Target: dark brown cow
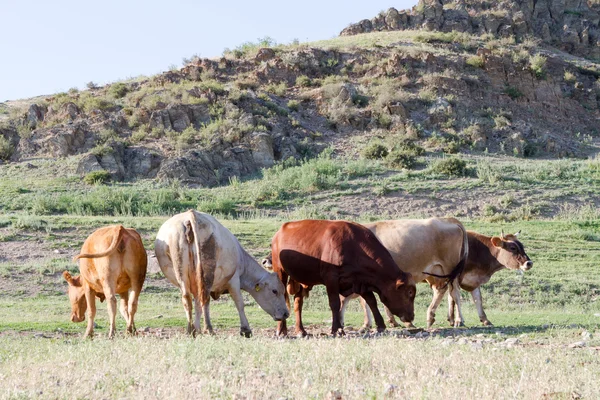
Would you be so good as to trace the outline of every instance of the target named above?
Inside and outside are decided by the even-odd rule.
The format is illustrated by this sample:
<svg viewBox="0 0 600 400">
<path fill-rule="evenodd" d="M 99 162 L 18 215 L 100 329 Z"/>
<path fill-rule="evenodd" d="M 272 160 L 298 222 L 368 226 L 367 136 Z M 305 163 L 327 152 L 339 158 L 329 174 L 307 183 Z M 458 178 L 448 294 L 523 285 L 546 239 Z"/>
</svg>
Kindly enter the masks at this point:
<svg viewBox="0 0 600 400">
<path fill-rule="evenodd" d="M 289 295 L 295 295 L 296 332 L 304 336 L 307 334 L 302 324 L 301 317 L 303 298 L 313 285 L 325 284 L 333 318 L 331 334 L 344 334 L 340 319 L 340 294 L 346 296 L 356 292 L 364 298 L 374 314 L 378 331 L 385 331 L 385 324 L 377 306 L 377 302 L 373 292 L 377 293 L 384 304 L 403 321 L 409 322 L 414 319 L 414 298 L 416 291 L 415 283 L 411 275 L 400 270 L 389 253 L 372 232 L 360 225 L 345 221 L 303 220 L 283 224 L 272 240 L 272 261 L 273 269 L 287 287 L 286 300 L 289 306 Z M 278 322 L 277 335 L 287 335 L 286 320 Z"/>
<path fill-rule="evenodd" d="M 524 245 L 516 238 L 520 233 L 505 235 L 490 237 L 468 230 L 469 250 L 469 255 L 464 269 L 459 278 L 461 288 L 471 293 L 474 302 L 476 306 L 480 320 L 485 325 L 492 325 L 483 309 L 480 286 L 488 282 L 494 273 L 505 268 L 517 270 L 527 271 L 533 267 L 533 263 L 525 252 Z M 455 304 L 449 295 L 449 309 L 448 320 L 453 324 Z"/>
</svg>

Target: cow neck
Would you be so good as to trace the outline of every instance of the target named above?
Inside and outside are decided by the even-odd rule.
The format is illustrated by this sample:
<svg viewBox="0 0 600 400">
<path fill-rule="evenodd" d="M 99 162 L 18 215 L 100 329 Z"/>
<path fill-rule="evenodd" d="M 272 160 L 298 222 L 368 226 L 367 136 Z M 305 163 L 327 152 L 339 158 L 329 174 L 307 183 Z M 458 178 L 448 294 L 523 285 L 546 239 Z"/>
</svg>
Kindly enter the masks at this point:
<svg viewBox="0 0 600 400">
<path fill-rule="evenodd" d="M 469 251 L 469 260 L 472 254 L 477 261 L 476 263 L 478 267 L 486 269 L 493 273 L 506 267 L 498 261 L 499 249 L 491 243 L 491 237 L 478 234 L 474 234 L 475 242 L 475 246 L 470 246 Z"/>
<path fill-rule="evenodd" d="M 254 289 L 255 285 L 263 279 L 267 273 L 258 263 L 255 259 L 251 256 L 240 246 L 241 254 L 240 283 L 240 287 L 245 290 L 249 292 Z"/>
</svg>

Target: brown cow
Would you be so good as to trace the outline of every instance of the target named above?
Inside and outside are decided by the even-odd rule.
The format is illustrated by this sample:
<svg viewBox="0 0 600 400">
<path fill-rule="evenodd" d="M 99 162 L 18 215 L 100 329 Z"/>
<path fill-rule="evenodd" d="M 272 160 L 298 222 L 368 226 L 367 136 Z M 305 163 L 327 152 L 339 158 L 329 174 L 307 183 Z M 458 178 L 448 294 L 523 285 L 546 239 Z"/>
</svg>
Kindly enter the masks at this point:
<svg viewBox="0 0 600 400">
<path fill-rule="evenodd" d="M 373 292 L 377 293 L 384 304 L 403 321 L 409 322 L 414 319 L 414 298 L 416 291 L 415 283 L 411 275 L 400 270 L 389 253 L 372 232 L 360 225 L 345 221 L 303 220 L 283 224 L 272 240 L 272 261 L 273 269 L 287 287 L 286 301 L 289 305 L 289 295 L 295 295 L 296 331 L 304 336 L 307 334 L 302 324 L 301 317 L 303 298 L 313 285 L 325 284 L 333 318 L 331 334 L 344 334 L 340 319 L 340 294 L 347 296 L 353 293 L 358 293 L 364 298 L 374 314 L 378 331 L 385 331 L 385 324 L 377 306 L 377 302 Z M 277 335 L 287 335 L 286 320 L 278 322 Z"/>
<path fill-rule="evenodd" d="M 494 273 L 505 268 L 517 270 L 527 271 L 533 267 L 533 263 L 525 252 L 524 247 L 517 237 L 521 231 L 514 234 L 504 235 L 503 231 L 500 236 L 489 237 L 472 231 L 468 231 L 469 247 L 469 255 L 464 269 L 459 278 L 461 288 L 471 293 L 474 302 L 476 306 L 480 320 L 485 325 L 492 325 L 483 309 L 480 286 L 488 282 Z M 454 301 L 449 297 L 449 306 L 448 321 L 453 324 L 454 318 Z"/>
<path fill-rule="evenodd" d="M 84 337 L 92 337 L 96 310 L 95 298 L 108 299 L 108 311 L 110 323 L 109 338 L 113 338 L 115 333 L 116 301 L 116 293 L 121 297 L 121 313 L 127 322 L 127 333 L 135 333 L 134 317 L 137 310 L 138 300 L 146 274 L 147 262 L 147 256 L 140 235 L 133 229 L 127 229 L 120 225 L 116 225 L 98 229 L 87 238 L 82 247 L 81 254 L 77 255 L 73 260 L 80 260 L 80 276 L 72 277 L 68 271 L 64 271 L 63 275 L 68 284 L 68 292 L 72 307 L 71 322 L 82 322 L 88 309 L 88 324 Z"/>
</svg>

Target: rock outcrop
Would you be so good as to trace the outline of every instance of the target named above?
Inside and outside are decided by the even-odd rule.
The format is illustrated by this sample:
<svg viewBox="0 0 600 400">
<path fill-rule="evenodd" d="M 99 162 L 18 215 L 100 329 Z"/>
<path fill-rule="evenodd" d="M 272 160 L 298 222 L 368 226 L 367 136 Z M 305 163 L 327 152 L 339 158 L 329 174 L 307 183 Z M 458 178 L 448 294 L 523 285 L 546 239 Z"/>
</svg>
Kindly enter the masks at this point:
<svg viewBox="0 0 600 400">
<path fill-rule="evenodd" d="M 370 19 L 360 21 L 345 28 L 340 35 L 351 35 L 379 31 L 406 30 L 453 31 L 466 32 L 479 35 L 484 34 L 491 34 L 501 37 L 514 36 L 519 40 L 529 36 L 539 37 L 545 42 L 573 54 L 593 58 L 600 58 L 600 31 L 598 27 L 600 20 L 600 6 L 598 2 L 575 0 L 514 0 L 510 1 L 476 0 L 420 0 L 418 4 L 410 10 L 399 10 L 392 8 Z"/>
</svg>

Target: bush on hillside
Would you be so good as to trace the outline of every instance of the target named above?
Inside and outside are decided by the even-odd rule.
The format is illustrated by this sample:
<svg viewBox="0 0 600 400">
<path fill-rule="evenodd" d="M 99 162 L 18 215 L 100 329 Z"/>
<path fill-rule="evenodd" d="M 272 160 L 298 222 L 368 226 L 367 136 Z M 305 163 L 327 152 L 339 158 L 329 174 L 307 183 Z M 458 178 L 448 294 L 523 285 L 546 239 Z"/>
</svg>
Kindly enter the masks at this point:
<svg viewBox="0 0 600 400">
<path fill-rule="evenodd" d="M 411 169 L 415 167 L 416 163 L 416 157 L 412 155 L 402 151 L 394 150 L 388 154 L 386 158 L 386 164 L 391 167 L 394 168 Z"/>
<path fill-rule="evenodd" d="M 387 156 L 389 152 L 387 148 L 383 145 L 379 143 L 372 143 L 363 150 L 362 154 L 364 158 L 371 159 L 381 159 Z"/>
<path fill-rule="evenodd" d="M 94 171 L 89 173 L 85 175 L 83 179 L 86 184 L 93 185 L 100 184 L 104 184 L 110 181 L 111 177 L 111 175 L 108 171 L 102 170 L 98 171 Z"/>
<path fill-rule="evenodd" d="M 0 136 L 0 159 L 5 160 L 11 159 L 10 158 L 14 152 L 14 148 L 10 141 L 3 136 Z"/>
<path fill-rule="evenodd" d="M 458 157 L 452 157 L 448 158 L 442 159 L 434 163 L 432 167 L 432 170 L 437 173 L 449 176 L 465 176 L 467 171 L 466 162 Z"/>
<path fill-rule="evenodd" d="M 112 84 L 109 89 L 108 92 L 113 98 L 118 99 L 124 97 L 128 92 L 128 88 L 126 84 L 122 82 L 117 82 L 119 83 Z"/>
</svg>

